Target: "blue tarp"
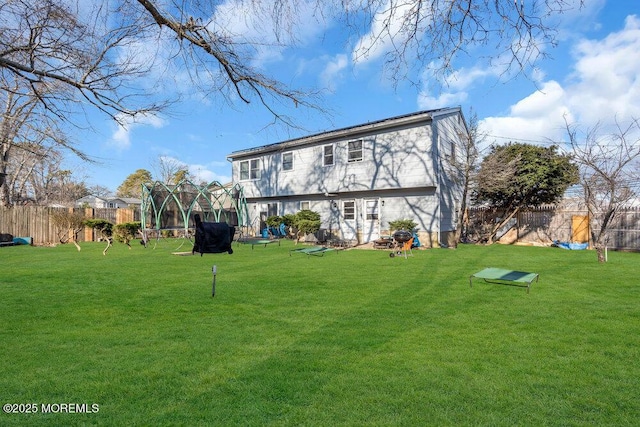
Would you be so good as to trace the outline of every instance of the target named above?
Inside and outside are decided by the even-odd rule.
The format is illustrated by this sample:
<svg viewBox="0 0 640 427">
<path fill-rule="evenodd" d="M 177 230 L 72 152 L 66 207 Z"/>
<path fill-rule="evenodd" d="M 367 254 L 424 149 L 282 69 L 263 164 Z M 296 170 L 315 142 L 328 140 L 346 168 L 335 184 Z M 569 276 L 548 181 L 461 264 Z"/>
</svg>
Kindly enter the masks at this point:
<svg viewBox="0 0 640 427">
<path fill-rule="evenodd" d="M 588 248 L 588 243 L 575 243 L 567 242 L 553 241 L 553 246 L 569 250 L 584 250 Z"/>
</svg>

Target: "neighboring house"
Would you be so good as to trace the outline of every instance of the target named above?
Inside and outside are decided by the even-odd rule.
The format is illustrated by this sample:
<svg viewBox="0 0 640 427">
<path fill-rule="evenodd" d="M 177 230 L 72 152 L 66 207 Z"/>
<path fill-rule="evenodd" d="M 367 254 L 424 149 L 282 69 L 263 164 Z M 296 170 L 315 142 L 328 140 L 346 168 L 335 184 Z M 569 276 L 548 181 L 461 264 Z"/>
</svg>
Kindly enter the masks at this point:
<svg viewBox="0 0 640 427">
<path fill-rule="evenodd" d="M 305 208 L 320 213 L 324 235 L 334 238 L 356 241 L 360 243 L 370 242 L 390 233 L 389 222 L 400 219 L 410 219 L 418 223 L 418 233 L 422 243 L 427 246 L 451 243 L 462 191 L 462 168 L 456 166 L 462 159 L 462 142 L 469 139 L 468 129 L 460 108 L 456 107 L 414 113 L 231 153 L 228 158 L 232 163 L 233 182 L 242 185 L 247 202 L 250 226 L 254 232 L 259 232 L 268 216 L 293 214 Z"/>
<path fill-rule="evenodd" d="M 102 196 L 88 195 L 75 201 L 75 207 L 90 207 L 95 209 L 106 208 L 139 208 L 141 203 L 141 199 L 135 198 L 130 198 L 111 196 Z"/>
</svg>

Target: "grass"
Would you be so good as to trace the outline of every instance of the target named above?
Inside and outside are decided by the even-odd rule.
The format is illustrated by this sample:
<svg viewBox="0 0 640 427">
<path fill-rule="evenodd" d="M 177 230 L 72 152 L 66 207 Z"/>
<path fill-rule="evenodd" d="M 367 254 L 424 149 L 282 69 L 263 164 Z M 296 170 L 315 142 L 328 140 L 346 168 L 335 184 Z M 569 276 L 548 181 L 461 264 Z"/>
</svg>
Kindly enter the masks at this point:
<svg viewBox="0 0 640 427">
<path fill-rule="evenodd" d="M 1 425 L 350 425 L 550 425 L 567 426 L 640 424 L 640 318 L 639 253 L 610 253 L 608 264 L 598 264 L 594 252 L 532 247 L 480 246 L 414 251 L 414 256 L 390 258 L 387 251 L 353 250 L 316 257 L 289 253 L 293 243 L 263 246 L 234 245 L 234 255 L 175 256 L 176 241 L 163 240 L 156 249 L 116 245 L 103 257 L 101 244 L 85 243 L 81 252 L 68 245 L 55 248 L 18 247 L 0 248 L 0 354 L 2 403 L 97 403 L 99 413 L 0 414 Z M 536 272 L 541 276 L 528 295 L 525 289 L 477 282 L 470 288 L 469 275 L 488 266 Z M 217 265 L 216 296 L 211 299 L 212 265 Z"/>
</svg>

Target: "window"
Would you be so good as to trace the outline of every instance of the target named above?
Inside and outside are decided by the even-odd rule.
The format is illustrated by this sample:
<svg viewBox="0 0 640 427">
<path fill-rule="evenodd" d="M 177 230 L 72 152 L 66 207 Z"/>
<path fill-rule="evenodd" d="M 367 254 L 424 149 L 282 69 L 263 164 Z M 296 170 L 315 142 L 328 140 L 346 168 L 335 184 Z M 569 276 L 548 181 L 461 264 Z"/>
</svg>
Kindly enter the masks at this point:
<svg viewBox="0 0 640 427">
<path fill-rule="evenodd" d="M 334 164 L 334 149 L 333 145 L 326 145 L 324 146 L 323 147 L 323 166 L 329 166 Z"/>
<path fill-rule="evenodd" d="M 301 201 L 300 204 L 299 209 L 302 210 L 310 210 L 310 202 L 308 201 Z"/>
<path fill-rule="evenodd" d="M 376 220 L 379 218 L 378 209 L 378 201 L 376 200 L 367 200 L 366 203 L 366 219 L 369 220 Z"/>
<path fill-rule="evenodd" d="M 260 161 L 257 159 L 253 160 L 240 162 L 240 180 L 260 179 Z"/>
<path fill-rule="evenodd" d="M 358 162 L 363 160 L 362 140 L 358 140 L 354 141 L 348 141 L 348 162 Z"/>
<path fill-rule="evenodd" d="M 282 154 L 282 168 L 284 171 L 288 171 L 293 170 L 293 153 L 291 152 L 287 152 Z"/>
<path fill-rule="evenodd" d="M 347 201 L 343 202 L 343 215 L 345 220 L 354 220 L 355 218 L 355 202 L 353 201 Z"/>
<path fill-rule="evenodd" d="M 451 160 L 451 164 L 454 165 L 456 164 L 456 147 L 455 142 L 452 141 L 450 144 L 450 148 L 451 156 L 450 154 Z"/>
<path fill-rule="evenodd" d="M 240 162 L 240 180 L 248 180 L 249 178 L 249 162 L 247 161 L 243 161 L 245 162 Z"/>
</svg>

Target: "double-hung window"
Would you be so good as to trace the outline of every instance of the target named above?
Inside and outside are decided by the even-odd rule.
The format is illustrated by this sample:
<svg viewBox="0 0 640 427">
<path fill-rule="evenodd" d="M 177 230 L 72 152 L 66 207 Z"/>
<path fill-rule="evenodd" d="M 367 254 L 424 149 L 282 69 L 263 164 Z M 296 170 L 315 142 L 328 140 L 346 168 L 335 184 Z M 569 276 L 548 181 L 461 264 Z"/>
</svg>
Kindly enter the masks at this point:
<svg viewBox="0 0 640 427">
<path fill-rule="evenodd" d="M 323 148 L 323 166 L 330 166 L 334 164 L 334 146 L 332 145 L 324 145 Z"/>
<path fill-rule="evenodd" d="M 358 162 L 363 160 L 363 141 L 361 140 L 348 141 L 348 155 L 347 162 Z"/>
<path fill-rule="evenodd" d="M 379 219 L 378 208 L 378 201 L 376 200 L 367 200 L 366 203 L 366 219 L 369 220 L 377 220 Z"/>
<path fill-rule="evenodd" d="M 245 161 L 240 162 L 240 180 L 252 180 L 260 178 L 260 162 L 258 158 L 253 160 Z"/>
<path fill-rule="evenodd" d="M 355 201 L 344 201 L 343 204 L 343 216 L 345 220 L 354 220 L 355 218 Z"/>
<path fill-rule="evenodd" d="M 282 167 L 283 171 L 289 171 L 293 170 L 293 162 L 294 164 L 293 156 L 293 152 L 286 152 L 282 154 Z"/>
</svg>

